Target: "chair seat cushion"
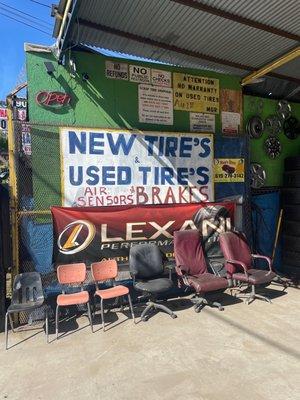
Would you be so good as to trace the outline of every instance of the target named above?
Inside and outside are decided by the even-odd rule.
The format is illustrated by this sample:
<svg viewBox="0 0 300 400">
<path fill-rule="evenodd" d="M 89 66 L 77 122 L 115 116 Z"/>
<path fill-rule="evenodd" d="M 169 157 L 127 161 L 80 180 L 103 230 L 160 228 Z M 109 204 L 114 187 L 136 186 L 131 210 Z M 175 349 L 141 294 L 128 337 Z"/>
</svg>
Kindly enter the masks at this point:
<svg viewBox="0 0 300 400">
<path fill-rule="evenodd" d="M 170 279 L 166 278 L 156 278 L 158 279 L 153 279 L 146 282 L 139 281 L 134 284 L 135 289 L 140 290 L 138 291 L 143 291 L 151 293 L 162 293 L 166 291 L 167 291 L 173 287 L 173 283 Z"/>
<path fill-rule="evenodd" d="M 194 288 L 197 293 L 203 292 L 203 293 L 217 290 L 224 289 L 228 287 L 228 283 L 227 279 L 219 277 L 213 274 L 209 273 L 203 273 L 203 274 L 195 276 L 187 276 L 188 281 L 190 285 Z"/>
<path fill-rule="evenodd" d="M 57 305 L 62 306 L 67 306 L 71 305 L 84 304 L 88 302 L 89 300 L 89 295 L 88 291 L 82 291 L 78 292 L 69 294 L 62 294 L 58 295 L 57 300 Z"/>
<path fill-rule="evenodd" d="M 276 275 L 274 272 L 267 270 L 250 269 L 247 271 L 248 275 L 248 279 L 243 272 L 237 273 L 232 274 L 232 278 L 240 281 L 245 282 L 252 284 L 259 284 L 268 283 L 272 281 Z"/>
<path fill-rule="evenodd" d="M 129 289 L 126 286 L 120 285 L 106 289 L 100 290 L 96 290 L 95 295 L 99 296 L 100 298 L 107 299 L 113 298 L 121 296 L 126 295 L 129 293 Z"/>
</svg>

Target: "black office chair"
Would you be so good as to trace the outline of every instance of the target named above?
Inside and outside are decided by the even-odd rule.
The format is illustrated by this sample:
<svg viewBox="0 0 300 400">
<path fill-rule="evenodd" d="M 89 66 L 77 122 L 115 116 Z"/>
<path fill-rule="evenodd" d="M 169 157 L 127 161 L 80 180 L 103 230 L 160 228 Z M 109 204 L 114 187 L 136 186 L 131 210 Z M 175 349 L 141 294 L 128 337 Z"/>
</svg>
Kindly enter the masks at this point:
<svg viewBox="0 0 300 400">
<path fill-rule="evenodd" d="M 129 257 L 130 267 L 130 272 L 133 279 L 133 285 L 136 290 L 142 292 L 144 298 L 150 298 L 146 306 L 141 315 L 141 321 L 147 321 L 149 317 L 148 311 L 157 309 L 162 310 L 169 314 L 172 318 L 176 318 L 177 316 L 174 312 L 167 307 L 157 302 L 157 296 L 168 291 L 173 287 L 173 283 L 171 279 L 171 266 L 168 266 L 169 274 L 168 278 L 163 275 L 165 269 L 163 259 L 163 254 L 155 244 L 139 244 L 131 248 Z"/>
<path fill-rule="evenodd" d="M 45 324 L 47 343 L 48 341 L 48 307 L 44 305 L 44 296 L 40 273 L 34 272 L 28 272 L 26 273 L 18 274 L 14 279 L 12 298 L 11 303 L 7 310 L 5 318 L 5 345 L 6 351 L 8 348 L 8 318 L 10 323 L 12 331 L 15 332 L 12 319 L 11 314 L 16 313 L 33 311 L 34 310 L 42 307 L 43 305 L 45 308 Z"/>
</svg>

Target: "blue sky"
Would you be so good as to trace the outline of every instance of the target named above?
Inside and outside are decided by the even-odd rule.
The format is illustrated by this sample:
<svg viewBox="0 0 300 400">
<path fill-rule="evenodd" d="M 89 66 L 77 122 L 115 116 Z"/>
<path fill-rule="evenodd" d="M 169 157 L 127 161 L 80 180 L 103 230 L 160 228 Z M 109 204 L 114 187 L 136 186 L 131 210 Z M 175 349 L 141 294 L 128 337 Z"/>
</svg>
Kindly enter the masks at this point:
<svg viewBox="0 0 300 400">
<path fill-rule="evenodd" d="M 0 54 L 0 100 L 5 100 L 7 94 L 19 83 L 26 81 L 25 70 L 25 61 L 24 42 L 47 45 L 55 44 L 55 40 L 52 35 L 54 24 L 54 18 L 51 17 L 51 4 L 58 4 L 60 0 L 0 0 L 0 39 L 2 44 Z M 103 49 L 102 53 L 109 56 L 115 56 L 147 61 L 149 60 L 139 57 L 130 56 Z M 44 33 L 40 31 L 16 21 L 11 18 L 17 19 L 36 28 L 46 32 Z M 24 12 L 21 15 L 17 10 Z M 158 62 L 153 59 L 152 62 Z"/>
<path fill-rule="evenodd" d="M 0 65 L 0 100 L 4 100 L 9 91 L 15 87 L 21 72 L 25 63 L 24 42 L 35 43 L 47 45 L 52 45 L 55 41 L 52 34 L 55 19 L 50 16 L 51 12 L 50 8 L 37 4 L 30 0 L 0 0 L 0 36 L 1 40 Z M 34 26 L 49 33 L 48 35 L 6 17 L 2 14 L 9 15 L 12 17 Z M 58 3 L 58 0 L 36 0 L 41 3 L 50 6 L 54 3 Z M 42 20 L 51 25 L 37 25 L 41 22 L 31 18 L 24 12 Z M 10 7 L 23 11 L 22 15 L 9 8 Z"/>
</svg>

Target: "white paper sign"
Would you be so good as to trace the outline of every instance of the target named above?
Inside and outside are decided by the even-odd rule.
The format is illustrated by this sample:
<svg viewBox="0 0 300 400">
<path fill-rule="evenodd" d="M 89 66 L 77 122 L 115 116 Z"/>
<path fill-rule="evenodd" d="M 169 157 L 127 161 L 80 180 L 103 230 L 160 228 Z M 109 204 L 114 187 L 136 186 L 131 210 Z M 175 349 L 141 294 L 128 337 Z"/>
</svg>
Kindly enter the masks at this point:
<svg viewBox="0 0 300 400">
<path fill-rule="evenodd" d="M 113 79 L 128 80 L 128 64 L 124 63 L 114 62 L 110 61 L 106 61 L 105 64 L 105 73 L 107 78 Z"/>
<path fill-rule="evenodd" d="M 194 203 L 202 201 L 213 201 L 213 138 L 211 134 L 173 133 L 148 132 L 83 128 L 61 128 L 60 133 L 61 138 L 62 182 L 63 205 L 83 207 L 94 206 L 111 206 L 116 205 Z"/>
<path fill-rule="evenodd" d="M 190 130 L 193 132 L 202 132 L 215 133 L 215 115 L 213 114 L 197 113 L 192 113 L 191 111 L 190 116 Z"/>
<path fill-rule="evenodd" d="M 222 128 L 222 133 L 225 135 L 238 135 L 241 122 L 241 115 L 238 113 L 228 112 L 224 112 L 224 110 L 221 114 Z"/>
<path fill-rule="evenodd" d="M 134 82 L 143 83 L 150 83 L 150 76 L 151 76 L 150 72 L 150 68 L 134 65 L 130 65 L 129 68 L 130 73 L 129 75 L 130 77 L 130 81 Z"/>
<path fill-rule="evenodd" d="M 160 86 L 171 87 L 172 85 L 172 83 L 171 72 L 162 70 L 155 69 L 151 69 L 151 83 L 154 85 Z"/>
<path fill-rule="evenodd" d="M 169 125 L 173 125 L 173 92 L 171 88 L 160 87 L 156 87 L 149 85 L 139 85 L 138 96 L 139 94 L 139 122 L 146 123 Z"/>
</svg>

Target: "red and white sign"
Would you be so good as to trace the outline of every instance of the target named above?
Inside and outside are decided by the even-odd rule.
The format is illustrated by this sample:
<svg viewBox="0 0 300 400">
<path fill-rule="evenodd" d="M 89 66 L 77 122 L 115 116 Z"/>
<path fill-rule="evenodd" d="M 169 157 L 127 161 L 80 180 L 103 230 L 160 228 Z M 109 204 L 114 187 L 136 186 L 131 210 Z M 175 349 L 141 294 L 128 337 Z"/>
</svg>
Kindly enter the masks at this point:
<svg viewBox="0 0 300 400">
<path fill-rule="evenodd" d="M 46 91 L 40 91 L 36 96 L 36 101 L 39 105 L 48 107 L 59 108 L 69 105 L 70 101 L 71 101 L 71 97 L 69 94 L 62 92 L 54 91 L 56 92 Z"/>
<path fill-rule="evenodd" d="M 234 221 L 235 204 L 230 202 L 223 203 L 205 203 L 178 205 L 156 205 L 134 206 L 102 207 L 83 208 L 51 207 L 54 231 L 54 263 L 60 263 L 77 262 L 82 261 L 88 264 L 94 261 L 99 261 L 104 259 L 113 258 L 122 264 L 128 264 L 129 249 L 136 244 L 148 242 L 157 244 L 169 258 L 173 258 L 173 231 L 192 229 L 200 230 L 203 241 L 203 245 L 207 255 L 218 254 L 218 235 L 223 232 L 232 229 Z"/>
</svg>

